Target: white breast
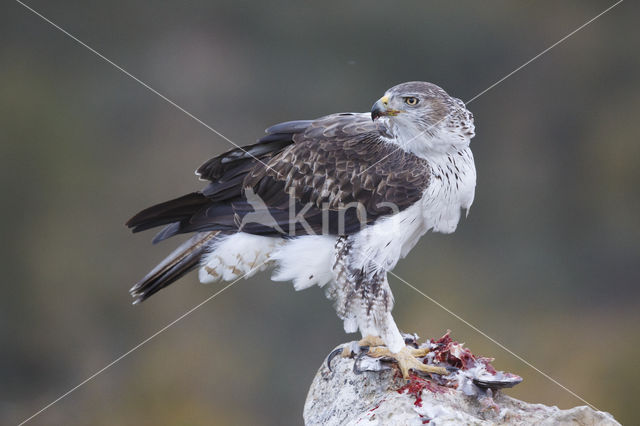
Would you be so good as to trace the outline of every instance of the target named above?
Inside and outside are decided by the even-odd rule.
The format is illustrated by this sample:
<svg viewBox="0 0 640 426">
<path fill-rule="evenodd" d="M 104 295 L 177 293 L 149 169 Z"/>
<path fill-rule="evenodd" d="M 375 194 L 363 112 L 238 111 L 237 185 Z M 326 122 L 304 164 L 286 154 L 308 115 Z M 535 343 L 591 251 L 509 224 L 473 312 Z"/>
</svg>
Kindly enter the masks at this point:
<svg viewBox="0 0 640 426">
<path fill-rule="evenodd" d="M 357 245 L 353 248 L 360 253 L 356 258 L 362 263 L 356 267 L 364 267 L 371 261 L 380 268 L 390 270 L 394 268 L 398 260 L 406 256 L 424 234 L 431 229 L 435 232 L 448 233 L 454 232 L 459 221 L 462 209 L 468 210 L 474 199 L 476 176 L 472 153 L 469 148 L 463 148 L 450 154 L 433 155 L 428 158 L 431 168 L 431 181 L 421 200 L 410 207 L 392 216 L 379 220 L 373 225 L 364 229 L 355 236 Z"/>
<path fill-rule="evenodd" d="M 393 269 L 399 259 L 405 257 L 414 246 L 422 235 L 427 231 L 422 213 L 422 203 L 418 202 L 410 207 L 394 215 L 378 220 L 375 224 L 364 229 L 355 235 L 356 243 L 354 249 L 359 252 L 357 268 L 365 267 L 371 262 L 379 268 L 389 270 Z"/>
<path fill-rule="evenodd" d="M 455 231 L 460 218 L 461 210 L 468 210 L 473 202 L 474 198 L 476 182 L 476 171 L 472 152 L 468 147 L 458 151 L 429 158 L 432 174 L 430 184 L 423 196 L 422 201 L 424 218 L 427 229 L 443 233 L 451 233 Z"/>
</svg>

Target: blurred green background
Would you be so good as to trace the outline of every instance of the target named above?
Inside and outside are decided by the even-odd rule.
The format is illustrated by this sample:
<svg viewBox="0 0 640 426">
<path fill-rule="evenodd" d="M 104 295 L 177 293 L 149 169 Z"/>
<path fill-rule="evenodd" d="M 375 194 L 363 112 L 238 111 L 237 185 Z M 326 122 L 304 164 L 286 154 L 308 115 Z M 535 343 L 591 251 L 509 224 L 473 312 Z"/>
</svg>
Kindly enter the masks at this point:
<svg viewBox="0 0 640 426">
<path fill-rule="evenodd" d="M 469 105 L 476 118 L 477 136 L 472 142 L 479 174 L 476 200 L 470 215 L 453 236 L 428 235 L 394 271 L 598 407 L 629 424 L 637 422 L 640 294 L 640 147 L 637 129 L 640 110 L 640 41 L 637 4 L 627 1 Z M 127 290 L 178 242 L 150 246 L 152 233 L 132 236 L 122 223 L 141 208 L 200 187 L 192 171 L 210 157 L 230 148 L 229 144 L 13 1 L 0 5 L 0 182 L 3 207 L 0 213 L 2 296 L 0 300 L 0 424 L 18 423 L 222 287 L 200 285 L 193 274 L 139 306 L 131 306 Z M 283 120 L 311 118 L 338 111 L 367 111 L 386 88 L 406 80 L 427 80 L 440 85 L 451 94 L 466 101 L 613 3 L 600 1 L 532 2 L 400 2 L 120 1 L 28 1 L 30 5 L 239 144 L 252 143 L 267 126 Z M 266 273 L 240 282 L 34 419 L 33 425 L 246 424 L 299 424 L 307 388 L 329 349 L 348 339 L 330 304 L 317 287 L 297 294 L 290 284 L 272 283 Z M 391 277 L 397 303 L 393 314 L 402 329 L 437 338 L 448 329 L 476 353 L 496 357 L 495 367 L 522 375 L 526 382 L 507 393 L 530 401 L 569 407 L 582 403 L 405 285 Z"/>
</svg>

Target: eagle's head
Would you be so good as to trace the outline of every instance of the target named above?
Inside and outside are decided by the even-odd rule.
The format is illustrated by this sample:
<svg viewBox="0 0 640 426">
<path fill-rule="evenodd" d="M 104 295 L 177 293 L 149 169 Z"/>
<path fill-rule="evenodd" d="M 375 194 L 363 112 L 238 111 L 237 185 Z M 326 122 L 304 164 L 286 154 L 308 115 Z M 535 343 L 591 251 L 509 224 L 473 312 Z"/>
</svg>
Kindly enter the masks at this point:
<svg viewBox="0 0 640 426">
<path fill-rule="evenodd" d="M 407 82 L 395 86 L 386 91 L 383 97 L 374 103 L 371 112 L 371 116 L 373 120 L 379 119 L 400 145 L 417 154 L 427 154 L 434 151 L 439 152 L 451 152 L 467 146 L 475 134 L 473 116 L 461 100 L 450 96 L 441 88 L 434 84 L 426 82 Z"/>
</svg>

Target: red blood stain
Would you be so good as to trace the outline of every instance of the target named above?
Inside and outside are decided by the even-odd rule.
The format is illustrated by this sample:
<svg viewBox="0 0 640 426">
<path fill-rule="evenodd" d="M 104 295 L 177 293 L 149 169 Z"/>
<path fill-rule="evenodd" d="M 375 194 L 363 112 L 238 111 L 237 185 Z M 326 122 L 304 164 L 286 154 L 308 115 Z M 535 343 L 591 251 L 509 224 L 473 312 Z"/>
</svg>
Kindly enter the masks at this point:
<svg viewBox="0 0 640 426">
<path fill-rule="evenodd" d="M 422 393 L 425 389 L 433 393 L 445 393 L 447 389 L 415 375 L 410 375 L 408 383 L 398 389 L 398 393 L 403 393 L 405 392 L 415 398 L 414 406 L 422 407 Z"/>
<path fill-rule="evenodd" d="M 374 411 L 379 408 L 380 404 L 381 406 L 381 403 L 385 401 L 385 399 L 381 399 L 383 400 L 379 401 L 377 405 L 368 411 L 370 412 Z"/>
</svg>

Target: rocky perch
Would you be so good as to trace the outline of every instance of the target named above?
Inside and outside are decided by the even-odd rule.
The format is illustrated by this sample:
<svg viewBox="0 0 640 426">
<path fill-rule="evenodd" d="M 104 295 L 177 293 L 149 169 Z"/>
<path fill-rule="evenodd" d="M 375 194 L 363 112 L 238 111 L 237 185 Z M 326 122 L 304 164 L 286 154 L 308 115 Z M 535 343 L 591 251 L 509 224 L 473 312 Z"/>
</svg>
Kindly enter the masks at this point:
<svg viewBox="0 0 640 426">
<path fill-rule="evenodd" d="M 500 389 L 513 386 L 523 381 L 519 376 L 496 371 L 490 364 L 492 359 L 477 357 L 461 344 L 452 340 L 447 332 L 440 340 L 417 344 L 417 336 L 406 336 L 407 343 L 417 348 L 428 345 L 431 350 L 423 362 L 443 366 L 456 371 L 449 375 L 427 377 L 411 376 L 409 381 L 403 379 L 393 363 L 364 356 L 366 349 L 361 350 L 354 342 L 348 343 L 354 356 L 349 358 L 339 355 L 328 358 L 317 372 L 307 396 L 303 416 L 306 425 L 509 425 L 619 425 L 612 415 L 583 406 L 562 410 L 554 406 L 527 403 L 504 395 Z M 340 345 L 332 354 L 338 354 L 345 345 Z"/>
</svg>

